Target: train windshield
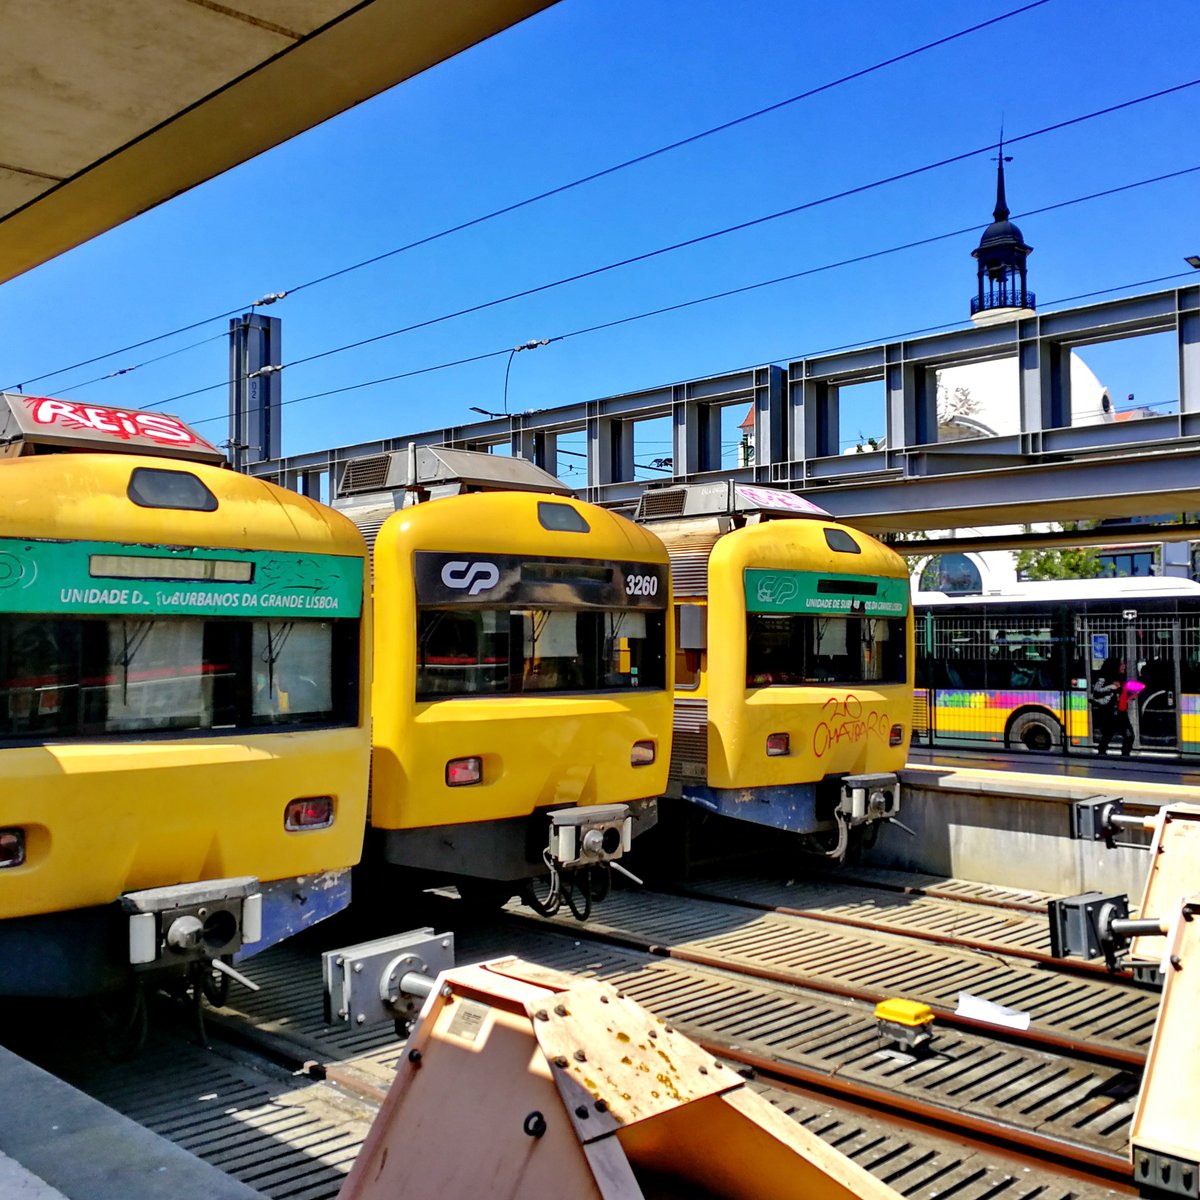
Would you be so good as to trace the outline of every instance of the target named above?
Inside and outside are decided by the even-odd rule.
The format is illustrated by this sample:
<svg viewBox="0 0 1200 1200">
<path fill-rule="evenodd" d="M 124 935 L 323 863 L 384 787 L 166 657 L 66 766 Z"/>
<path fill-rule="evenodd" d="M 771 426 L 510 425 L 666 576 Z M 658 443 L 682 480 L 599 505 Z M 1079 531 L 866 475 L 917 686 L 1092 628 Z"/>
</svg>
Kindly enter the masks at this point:
<svg viewBox="0 0 1200 1200">
<path fill-rule="evenodd" d="M 661 610 L 573 610 L 522 608 L 446 608 L 422 608 L 418 615 L 417 697 L 423 699 L 486 694 L 522 695 L 568 692 L 622 691 L 637 688 L 662 689 L 665 685 L 665 612 Z"/>
<path fill-rule="evenodd" d="M 747 613 L 747 687 L 820 684 L 886 684 L 907 682 L 905 620 L 885 617 Z"/>
<path fill-rule="evenodd" d="M 166 616 L 153 618 L 11 616 L 0 617 L 0 739 L 37 740 L 168 731 L 217 731 L 318 724 L 354 724 L 357 720 L 358 621 Z"/>
</svg>

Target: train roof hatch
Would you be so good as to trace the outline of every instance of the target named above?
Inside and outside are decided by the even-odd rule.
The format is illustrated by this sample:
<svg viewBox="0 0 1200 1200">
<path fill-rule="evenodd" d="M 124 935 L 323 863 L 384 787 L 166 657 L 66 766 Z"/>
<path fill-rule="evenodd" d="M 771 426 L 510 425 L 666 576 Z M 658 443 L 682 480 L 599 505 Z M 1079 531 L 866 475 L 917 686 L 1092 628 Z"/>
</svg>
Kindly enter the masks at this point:
<svg viewBox="0 0 1200 1200">
<path fill-rule="evenodd" d="M 0 394 L 0 457 L 12 458 L 51 451 L 138 453 L 218 464 L 225 463 L 224 453 L 191 430 L 182 420 L 170 414 L 87 404 L 71 401 L 6 392 Z"/>
</svg>

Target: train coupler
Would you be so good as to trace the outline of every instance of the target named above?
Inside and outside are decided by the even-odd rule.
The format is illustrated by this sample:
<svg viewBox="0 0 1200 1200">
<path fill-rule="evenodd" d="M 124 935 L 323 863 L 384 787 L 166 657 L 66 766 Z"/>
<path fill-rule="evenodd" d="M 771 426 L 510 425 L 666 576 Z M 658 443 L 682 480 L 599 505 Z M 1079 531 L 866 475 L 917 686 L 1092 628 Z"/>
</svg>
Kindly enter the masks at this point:
<svg viewBox="0 0 1200 1200">
<path fill-rule="evenodd" d="M 543 853 L 548 879 L 546 895 L 538 895 L 532 881 L 522 889 L 522 900 L 542 916 L 556 916 L 564 901 L 578 920 L 587 921 L 594 901 L 602 900 L 608 894 L 611 870 L 616 870 L 640 885 L 642 881 L 616 860 L 631 847 L 634 817 L 628 804 L 567 807 L 550 812 L 549 842 Z"/>
<path fill-rule="evenodd" d="M 843 861 L 849 847 L 851 829 L 877 822 L 886 821 L 897 825 L 910 834 L 914 832 L 898 820 L 901 803 L 901 785 L 895 774 L 867 774 L 844 777 L 841 782 L 841 796 L 834 813 L 837 830 L 837 840 L 833 848 L 826 852 L 827 856 L 839 862 Z"/>
<path fill-rule="evenodd" d="M 262 935 L 262 895 L 257 877 L 237 877 L 129 892 L 120 898 L 121 909 L 128 915 L 129 963 L 138 970 L 188 968 L 195 964 L 210 964 L 232 955 L 244 945 L 258 942 Z"/>
</svg>

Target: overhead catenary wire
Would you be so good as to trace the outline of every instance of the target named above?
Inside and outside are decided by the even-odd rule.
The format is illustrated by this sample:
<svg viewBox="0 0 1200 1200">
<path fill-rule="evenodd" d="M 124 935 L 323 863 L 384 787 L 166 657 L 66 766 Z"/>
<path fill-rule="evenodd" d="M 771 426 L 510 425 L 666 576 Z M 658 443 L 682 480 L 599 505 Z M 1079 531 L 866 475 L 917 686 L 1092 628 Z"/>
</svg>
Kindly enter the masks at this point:
<svg viewBox="0 0 1200 1200">
<path fill-rule="evenodd" d="M 976 224 L 857 255 L 748 284 L 605 321 L 543 339 L 545 345 L 567 340 L 765 288 L 978 232 L 984 225 Z M 512 346 L 472 356 L 356 383 L 283 402 L 289 404 L 328 397 L 487 359 L 513 353 Z M 1171 172 L 1013 214 L 1015 219 L 1024 219 L 1200 172 L 1200 163 Z M 227 381 L 155 402 L 143 407 L 155 408 L 229 385 Z M 950 325 L 930 327 L 927 331 L 956 327 L 966 322 L 955 322 Z M 219 417 L 202 418 L 190 423 L 199 424 L 227 418 Z M 1166 278 L 1189 277 L 1192 272 L 1184 272 Z M 776 356 L 766 361 L 781 361 L 784 356 Z"/>
<path fill-rule="evenodd" d="M 524 289 L 312 354 L 280 365 L 287 368 L 306 364 L 513 302 L 698 245 L 911 178 L 993 151 L 995 146 L 990 144 L 956 154 L 783 209 Z M 1013 145 L 1200 85 L 1197 79 L 1071 118 L 1010 138 L 1007 144 Z M 168 404 L 228 386 L 228 378 L 218 382 L 171 396 L 158 403 Z"/>
<path fill-rule="evenodd" d="M 823 348 L 782 354 L 760 360 L 753 365 L 777 364 L 891 342 L 935 332 L 943 332 L 961 328 L 969 324 L 969 320 L 960 319 Z M 389 377 L 361 382 L 282 401 L 280 407 L 308 402 L 439 371 L 508 354 L 510 347 L 500 349 L 465 358 L 418 368 Z M 1092 299 L 1128 290 L 1193 277 L 1191 270 L 1117 285 L 1074 296 L 1050 300 L 1043 303 L 1043 310 L 1085 299 Z M 188 425 L 197 426 L 228 420 L 228 413 L 188 420 Z M 734 367 L 708 372 L 714 375 L 724 375 L 747 369 L 745 363 Z M 527 414 L 509 414 L 510 421 Z M 573 334 L 566 334 L 549 341 L 561 340 Z"/>
<path fill-rule="evenodd" d="M 278 292 L 267 293 L 255 301 L 225 311 L 55 370 L 29 377 L 5 390 L 24 387 L 193 330 L 211 322 L 236 316 L 247 309 L 270 305 L 290 295 L 322 284 L 350 273 L 580 187 L 749 122 L 1001 23 L 1047 4 L 1051 0 L 1033 0 L 1021 6 L 852 72 L 780 101 L 665 145 L 437 232 Z"/>
</svg>

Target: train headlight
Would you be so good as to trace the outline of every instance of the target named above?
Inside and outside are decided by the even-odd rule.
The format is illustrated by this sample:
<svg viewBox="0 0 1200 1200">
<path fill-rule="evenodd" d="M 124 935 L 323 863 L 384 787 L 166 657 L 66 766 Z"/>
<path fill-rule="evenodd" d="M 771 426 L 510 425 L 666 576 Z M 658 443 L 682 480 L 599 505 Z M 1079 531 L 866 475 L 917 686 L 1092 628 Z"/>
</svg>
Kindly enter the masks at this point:
<svg viewBox="0 0 1200 1200">
<path fill-rule="evenodd" d="M 482 759 L 477 756 L 448 760 L 445 771 L 445 779 L 447 786 L 455 787 L 477 784 L 482 781 Z"/>
<path fill-rule="evenodd" d="M 889 746 L 893 747 L 901 745 L 904 739 L 904 727 L 900 724 L 896 724 L 891 727 L 889 739 Z"/>
<path fill-rule="evenodd" d="M 768 734 L 766 741 L 766 756 L 786 756 L 790 754 L 790 735 L 785 732 Z"/>
<path fill-rule="evenodd" d="M 334 823 L 334 806 L 332 797 L 326 796 L 296 798 L 287 804 L 284 817 L 285 829 L 289 831 L 307 831 L 328 828 Z"/>
<path fill-rule="evenodd" d="M 20 828 L 6 828 L 0 830 L 0 869 L 21 866 L 25 861 L 26 854 L 25 831 Z"/>
<path fill-rule="evenodd" d="M 631 752 L 631 765 L 636 766 L 649 765 L 654 763 L 656 758 L 656 747 L 654 742 L 649 740 L 634 742 Z"/>
</svg>

